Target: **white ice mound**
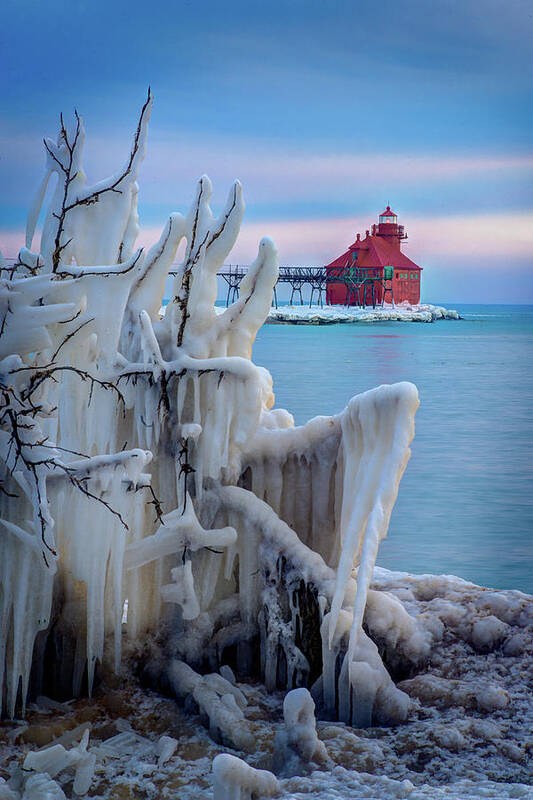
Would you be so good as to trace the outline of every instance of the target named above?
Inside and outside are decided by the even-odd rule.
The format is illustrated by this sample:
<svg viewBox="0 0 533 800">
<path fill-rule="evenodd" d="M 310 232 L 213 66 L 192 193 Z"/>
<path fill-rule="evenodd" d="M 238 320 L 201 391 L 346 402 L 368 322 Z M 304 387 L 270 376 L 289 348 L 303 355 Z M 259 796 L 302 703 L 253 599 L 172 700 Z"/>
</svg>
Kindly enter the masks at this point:
<svg viewBox="0 0 533 800">
<path fill-rule="evenodd" d="M 244 716 L 243 710 L 246 706 L 246 699 L 240 690 L 220 675 L 215 673 L 202 676 L 197 674 L 185 663 L 175 660 L 169 666 L 169 676 L 171 688 L 176 697 L 190 701 L 194 701 L 200 714 L 206 717 L 211 736 L 226 745 L 247 751 L 253 751 L 253 737 Z"/>
<path fill-rule="evenodd" d="M 316 733 L 315 704 L 308 690 L 304 688 L 300 688 L 290 691 L 285 697 L 283 705 L 284 727 L 276 736 L 274 744 L 273 769 L 276 774 L 287 776 L 302 774 L 320 766 L 331 765 L 325 745 L 321 742 Z"/>
<path fill-rule="evenodd" d="M 277 779 L 273 774 L 265 770 L 260 770 L 253 768 L 237 757 L 224 753 L 216 756 L 213 762 L 213 778 L 214 800 L 252 800 L 252 797 L 275 797 L 280 789 Z"/>
<path fill-rule="evenodd" d="M 361 632 L 371 575 L 410 452 L 419 394 L 411 383 L 379 387 L 352 399 L 341 415 L 314 419 L 297 429 L 289 412 L 275 408 L 271 375 L 251 361 L 252 342 L 268 314 L 278 271 L 277 251 L 271 239 L 262 239 L 237 301 L 219 315 L 215 310 L 218 271 L 236 242 L 244 210 L 241 184 L 232 185 L 225 208 L 217 217 L 210 208 L 211 185 L 207 176 L 200 179 L 188 214 L 171 214 L 158 242 L 148 253 L 136 249 L 138 176 L 144 154 L 152 97 L 148 94 L 124 168 L 105 180 L 87 186 L 82 168 L 83 124 L 77 114 L 71 127 L 62 122 L 56 143 L 46 138 L 47 170 L 28 218 L 27 241 L 14 268 L 2 269 L 0 283 L 1 352 L 0 383 L 0 694 L 5 714 L 24 710 L 29 684 L 72 696 L 92 687 L 98 669 L 120 666 L 123 638 L 131 645 L 153 631 L 168 637 L 164 663 L 151 671 L 205 719 L 215 737 L 244 749 L 253 746 L 238 689 L 216 672 L 224 665 L 237 673 L 264 678 L 269 689 L 312 686 L 328 713 L 368 723 L 390 699 L 395 719 L 403 714 L 403 695 L 394 689 L 374 646 Z M 425 646 L 407 618 L 387 610 L 386 636 L 411 652 Z M 47 182 L 53 173 L 57 179 L 42 233 L 40 253 L 30 252 Z M 181 241 L 187 243 L 163 320 L 158 315 L 166 278 Z"/>
</svg>

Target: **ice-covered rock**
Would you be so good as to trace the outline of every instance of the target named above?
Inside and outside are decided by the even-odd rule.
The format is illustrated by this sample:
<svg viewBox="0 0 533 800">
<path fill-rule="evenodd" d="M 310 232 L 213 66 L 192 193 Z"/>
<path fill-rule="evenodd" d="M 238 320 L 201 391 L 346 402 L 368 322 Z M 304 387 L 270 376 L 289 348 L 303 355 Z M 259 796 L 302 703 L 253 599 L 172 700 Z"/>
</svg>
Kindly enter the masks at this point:
<svg viewBox="0 0 533 800">
<path fill-rule="evenodd" d="M 158 741 L 155 750 L 156 754 L 158 757 L 158 766 L 161 767 L 172 757 L 176 750 L 178 745 L 178 741 L 175 738 L 164 735 Z"/>
<path fill-rule="evenodd" d="M 509 656 L 520 656 L 525 650 L 527 646 L 527 637 L 522 633 L 515 633 L 508 638 L 503 645 L 503 652 Z"/>
<path fill-rule="evenodd" d="M 371 636 L 387 654 L 387 662 L 391 664 L 398 660 L 418 665 L 429 655 L 432 637 L 430 633 L 420 619 L 416 620 L 406 611 L 405 607 L 398 598 L 385 592 L 370 590 L 368 594 L 365 610 L 364 622 Z"/>
<path fill-rule="evenodd" d="M 240 759 L 229 754 L 224 753 L 216 756 L 213 762 L 213 778 L 214 800 L 252 800 L 252 797 L 275 797 L 280 789 L 278 781 L 270 771 L 255 769 Z"/>
<path fill-rule="evenodd" d="M 216 741 L 249 752 L 253 751 L 254 740 L 248 723 L 244 717 L 243 710 L 246 706 L 246 699 L 240 690 L 220 675 L 214 674 L 203 676 L 199 675 L 183 662 L 175 660 L 171 663 L 168 673 L 172 690 L 177 697 L 183 700 L 193 700 L 197 706 L 199 713 L 207 718 L 210 733 Z"/>
<path fill-rule="evenodd" d="M 413 696 L 418 697 L 423 703 L 434 704 L 441 707 L 460 706 L 488 712 L 501 708 L 505 708 L 509 702 L 509 696 L 506 691 L 485 681 L 481 683 L 471 684 L 465 681 L 447 679 L 429 674 L 422 674 L 398 684 L 402 690 Z"/>
<path fill-rule="evenodd" d="M 353 729 L 349 724 L 326 719 L 325 709 L 319 706 L 322 687 L 319 677 L 312 692 L 317 708 L 316 730 L 335 766 L 312 763 L 291 777 L 278 777 L 282 796 L 340 798 L 354 797 L 375 800 L 416 797 L 420 800 L 479 800 L 480 796 L 503 800 L 529 797 L 531 793 L 530 732 L 533 726 L 533 710 L 529 687 L 533 648 L 532 627 L 523 625 L 533 598 L 520 593 L 492 592 L 516 607 L 509 635 L 522 637 L 524 648 L 520 655 L 508 655 L 503 646 L 484 653 L 471 647 L 472 623 L 487 616 L 489 609 L 482 599 L 488 591 L 453 576 L 418 576 L 375 568 L 370 591 L 399 598 L 414 623 L 430 627 L 434 618 L 444 627 L 442 638 L 433 639 L 428 657 L 418 666 L 404 652 L 392 671 L 396 674 L 406 671 L 412 684 L 399 684 L 411 697 L 409 714 L 403 725 Z M 198 723 L 210 724 L 207 714 L 196 716 L 200 708 L 191 695 L 184 696 L 186 716 L 172 700 L 138 686 L 125 663 L 121 671 L 121 686 L 110 692 L 99 692 L 94 700 L 63 704 L 60 721 L 53 718 L 51 709 L 30 705 L 28 725 L 5 726 L 1 752 L 8 754 L 9 790 L 20 800 L 28 773 L 22 772 L 21 742 L 35 742 L 49 730 L 79 732 L 79 719 L 89 713 L 93 721 L 92 750 L 97 756 L 98 785 L 108 787 L 113 794 L 177 794 L 181 800 L 212 800 L 212 786 L 209 776 L 213 759 L 225 746 L 213 742 Z M 234 715 L 240 704 L 254 739 L 253 752 L 245 756 L 236 751 L 251 767 L 273 770 L 273 732 L 286 731 L 282 705 L 286 692 L 269 693 L 259 681 L 229 681 L 242 694 L 227 699 L 229 671 L 208 679 L 223 704 L 229 703 Z M 159 768 L 158 743 L 163 732 L 179 740 L 179 748 L 172 759 Z M 219 606 L 216 619 L 226 632 L 238 607 L 237 597 L 230 597 Z M 302 602 L 300 624 L 309 624 L 304 604 L 311 606 L 312 596 L 295 586 L 300 599 L 287 594 L 287 602 Z M 72 767 L 54 778 L 69 794 L 73 775 Z M 179 631 L 163 645 L 172 653 L 175 645 L 186 647 L 186 640 Z M 444 600 L 449 613 L 454 606 L 464 608 L 464 616 L 449 614 L 450 625 L 441 620 Z M 119 747 L 106 737 L 114 730 L 129 734 Z M 122 716 L 103 726 L 98 720 L 111 711 Z M 289 556 L 296 564 L 299 550 L 295 539 Z M 280 569 L 291 587 L 289 562 Z M 206 619 L 205 636 L 211 636 L 212 620 Z M 324 570 L 324 585 L 332 571 Z M 199 662 L 197 675 L 207 666 Z M 289 604 L 283 607 L 288 618 Z"/>
<path fill-rule="evenodd" d="M 273 769 L 277 775 L 290 776 L 303 773 L 319 766 L 325 766 L 331 763 L 325 746 L 317 736 L 315 716 L 315 704 L 308 690 L 304 688 L 291 690 L 286 696 L 283 704 L 284 728 L 278 732 L 274 744 Z"/>
<path fill-rule="evenodd" d="M 493 615 L 490 615 L 474 621 L 472 628 L 472 642 L 475 648 L 481 651 L 490 651 L 502 643 L 509 631 L 509 626 Z"/>
</svg>

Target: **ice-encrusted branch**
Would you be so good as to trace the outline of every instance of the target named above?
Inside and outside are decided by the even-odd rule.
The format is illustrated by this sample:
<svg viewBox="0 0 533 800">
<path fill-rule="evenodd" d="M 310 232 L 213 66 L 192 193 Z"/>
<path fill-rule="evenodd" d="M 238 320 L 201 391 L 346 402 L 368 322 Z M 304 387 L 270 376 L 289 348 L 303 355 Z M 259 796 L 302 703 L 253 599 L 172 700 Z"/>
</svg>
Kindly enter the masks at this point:
<svg viewBox="0 0 533 800">
<path fill-rule="evenodd" d="M 146 100 L 142 108 L 134 137 L 132 149 L 128 160 L 122 171 L 116 176 L 104 182 L 96 188 L 87 189 L 69 204 L 64 207 L 65 214 L 77 206 L 82 205 L 89 205 L 98 201 L 107 192 L 123 193 L 118 187 L 129 175 L 137 173 L 139 163 L 144 156 L 144 147 L 147 124 L 153 103 L 153 97 L 149 86 Z M 78 134 L 78 125 L 74 142 L 69 146 L 66 132 L 62 123 L 62 134 L 70 154 L 74 151 Z M 79 118 L 76 111 L 75 113 L 79 123 Z"/>
<path fill-rule="evenodd" d="M 38 191 L 28 219 L 26 235 L 26 253 L 30 250 L 38 217 L 50 175 L 55 172 L 58 180 L 51 206 L 48 212 L 41 240 L 41 252 L 44 263 L 53 273 L 61 274 L 60 266 L 68 264 L 73 256 L 79 264 L 111 263 L 124 261 L 124 240 L 131 241 L 136 231 L 136 180 L 140 165 L 144 157 L 147 128 L 153 102 L 153 95 L 149 89 L 139 117 L 130 154 L 123 168 L 114 175 L 91 186 L 86 186 L 82 165 L 82 159 L 85 131 L 82 119 L 76 110 L 74 129 L 69 132 L 61 114 L 57 143 L 48 137 L 43 140 L 47 159 L 46 172 Z M 102 237 L 98 230 L 107 229 L 107 235 Z"/>
<path fill-rule="evenodd" d="M 272 377 L 251 361 L 254 338 L 267 316 L 278 274 L 277 250 L 269 237 L 260 241 L 257 257 L 242 282 L 240 297 L 221 314 L 216 313 L 217 273 L 236 241 L 244 209 L 240 182 L 233 185 L 219 217 L 210 208 L 211 182 L 202 176 L 188 215 L 171 213 L 157 243 L 147 253 L 133 248 L 138 229 L 136 180 L 144 152 L 153 95 L 148 90 L 125 167 L 106 180 L 87 186 L 81 165 L 85 130 L 77 111 L 72 130 L 61 120 L 57 144 L 46 138 L 47 169 L 28 216 L 26 243 L 13 270 L 0 266 L 0 628 L 6 648 L 0 647 L 0 696 L 13 716 L 20 684 L 24 706 L 33 659 L 42 658 L 49 635 L 61 636 L 69 639 L 54 651 L 74 653 L 74 662 L 55 671 L 70 680 L 69 693 L 80 693 L 85 675 L 89 689 L 108 647 L 116 669 L 120 665 L 123 612 L 127 598 L 127 637 L 135 641 L 164 624 L 174 633 L 173 661 L 167 665 L 167 683 L 209 718 L 212 735 L 240 747 L 254 746 L 247 734 L 240 694 L 218 675 L 200 675 L 195 668 L 216 667 L 237 650 L 241 671 L 264 679 L 269 689 L 314 683 L 329 713 L 350 721 L 352 692 L 364 697 L 365 719 L 372 718 L 372 704 L 401 703 L 372 642 L 361 630 L 370 577 L 408 455 L 418 394 L 410 384 L 379 388 L 352 400 L 344 413 L 296 428 L 289 412 L 274 408 Z M 50 173 L 58 176 L 42 232 L 40 254 L 30 252 Z M 184 260 L 175 273 L 172 298 L 162 319 L 160 310 L 167 277 L 182 238 L 187 242 Z M 78 597 L 75 613 L 65 598 Z M 22 581 L 36 590 L 21 591 Z"/>
</svg>

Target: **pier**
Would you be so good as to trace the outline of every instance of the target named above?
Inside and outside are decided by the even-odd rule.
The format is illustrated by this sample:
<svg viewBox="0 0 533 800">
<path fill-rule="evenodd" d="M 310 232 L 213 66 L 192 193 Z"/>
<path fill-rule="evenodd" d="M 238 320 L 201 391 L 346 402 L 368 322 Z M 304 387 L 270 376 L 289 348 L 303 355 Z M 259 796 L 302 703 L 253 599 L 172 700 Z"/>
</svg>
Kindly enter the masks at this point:
<svg viewBox="0 0 533 800">
<path fill-rule="evenodd" d="M 277 309 L 278 305 L 276 286 L 280 283 L 288 283 L 291 287 L 290 305 L 295 298 L 299 298 L 300 305 L 304 304 L 302 292 L 303 287 L 309 287 L 309 307 L 315 298 L 318 305 L 322 306 L 325 298 L 328 277 L 325 267 L 305 266 L 279 267 L 279 276 L 273 292 L 273 304 Z M 226 306 L 235 301 L 239 296 L 240 284 L 247 272 L 247 267 L 239 265 L 226 265 L 216 274 L 224 279 L 228 286 L 226 297 Z"/>
<path fill-rule="evenodd" d="M 295 302 L 302 306 L 307 302 L 310 307 L 315 303 L 321 307 L 332 304 L 327 292 L 334 286 L 342 288 L 342 299 L 336 301 L 345 305 L 372 306 L 383 305 L 385 291 L 390 291 L 392 304 L 395 305 L 391 289 L 384 282 L 385 274 L 376 272 L 371 277 L 365 272 L 350 267 L 282 266 L 279 270 L 279 277 L 274 287 L 272 305 L 278 309 L 277 285 L 281 283 L 289 284 L 291 291 L 289 302 L 290 306 Z M 216 274 L 223 279 L 227 285 L 225 305 L 229 305 L 239 298 L 241 282 L 248 270 L 248 266 L 227 264 Z M 5 279 L 13 278 L 17 260 L 13 258 L 5 258 L 1 277 Z M 172 264 L 169 276 L 176 275 L 179 264 Z M 383 291 L 380 296 L 374 288 L 383 285 Z M 371 297 L 367 295 L 367 288 L 371 288 Z M 304 293 L 307 297 L 304 302 Z"/>
</svg>

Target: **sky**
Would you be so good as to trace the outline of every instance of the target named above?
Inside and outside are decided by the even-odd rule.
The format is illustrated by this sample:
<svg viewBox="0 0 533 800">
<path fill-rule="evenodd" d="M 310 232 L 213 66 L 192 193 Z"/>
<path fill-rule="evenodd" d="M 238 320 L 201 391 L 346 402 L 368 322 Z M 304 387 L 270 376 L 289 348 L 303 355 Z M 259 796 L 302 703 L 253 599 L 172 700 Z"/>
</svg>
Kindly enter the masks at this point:
<svg viewBox="0 0 533 800">
<path fill-rule="evenodd" d="M 126 159 L 148 84 L 155 97 L 146 158 L 140 176 L 141 245 L 156 241 L 170 211 L 187 211 L 199 176 L 207 172 L 214 185 L 212 207 L 219 212 L 235 177 L 242 181 L 247 208 L 241 236 L 228 261 L 244 265 L 254 259 L 261 236 L 270 234 L 277 243 L 281 265 L 321 265 L 334 259 L 376 220 L 389 202 L 410 236 L 403 251 L 424 269 L 421 294 L 427 302 L 533 303 L 533 143 L 531 137 L 533 109 L 533 2 L 529 0 L 329 0 L 239 1 L 189 0 L 69 1 L 4 0 L 0 36 L 2 113 L 0 117 L 0 250 L 11 258 L 24 243 L 25 217 L 44 169 L 42 136 L 57 134 L 58 115 L 78 109 L 86 124 L 85 171 L 90 183 L 118 170 Z"/>
</svg>

